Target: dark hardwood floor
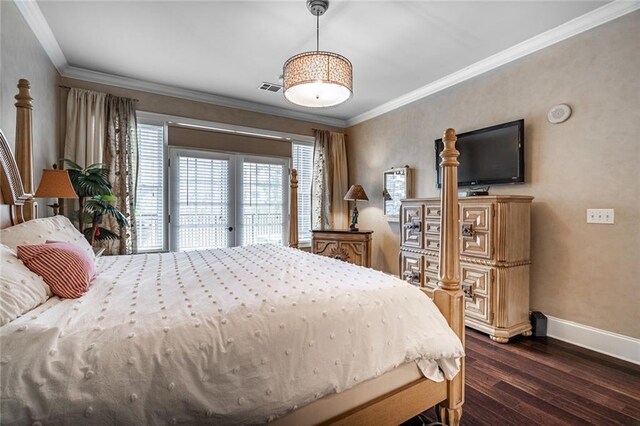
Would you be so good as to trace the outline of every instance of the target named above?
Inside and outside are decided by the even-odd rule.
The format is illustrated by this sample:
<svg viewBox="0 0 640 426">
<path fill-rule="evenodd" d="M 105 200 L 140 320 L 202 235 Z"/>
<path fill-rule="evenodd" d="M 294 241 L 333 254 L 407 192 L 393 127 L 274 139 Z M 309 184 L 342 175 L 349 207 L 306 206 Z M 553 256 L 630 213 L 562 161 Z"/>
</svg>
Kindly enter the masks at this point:
<svg viewBox="0 0 640 426">
<path fill-rule="evenodd" d="M 610 357 L 550 338 L 517 337 L 508 344 L 493 343 L 486 335 L 467 328 L 466 339 L 466 395 L 461 425 L 640 425 L 640 366 Z M 435 420 L 434 410 L 428 410 L 424 416 L 428 423 Z M 415 420 L 406 423 L 412 425 L 421 424 Z"/>
</svg>

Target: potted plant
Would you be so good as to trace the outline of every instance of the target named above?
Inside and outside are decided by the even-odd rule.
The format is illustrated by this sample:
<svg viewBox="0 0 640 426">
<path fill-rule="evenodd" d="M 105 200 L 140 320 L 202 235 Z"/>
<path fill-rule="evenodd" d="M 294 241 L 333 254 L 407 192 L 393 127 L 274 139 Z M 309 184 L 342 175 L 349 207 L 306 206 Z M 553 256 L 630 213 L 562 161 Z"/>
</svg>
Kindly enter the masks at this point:
<svg viewBox="0 0 640 426">
<path fill-rule="evenodd" d="M 71 160 L 64 159 L 71 182 L 78 196 L 79 210 L 72 215 L 77 218 L 79 230 L 83 233 L 91 245 L 96 241 L 120 239 L 120 235 L 101 226 L 103 214 L 112 216 L 120 227 L 128 227 L 128 222 L 125 216 L 112 204 L 117 198 L 111 191 L 111 185 L 108 179 L 109 170 L 100 163 L 92 164 L 85 168 Z"/>
</svg>

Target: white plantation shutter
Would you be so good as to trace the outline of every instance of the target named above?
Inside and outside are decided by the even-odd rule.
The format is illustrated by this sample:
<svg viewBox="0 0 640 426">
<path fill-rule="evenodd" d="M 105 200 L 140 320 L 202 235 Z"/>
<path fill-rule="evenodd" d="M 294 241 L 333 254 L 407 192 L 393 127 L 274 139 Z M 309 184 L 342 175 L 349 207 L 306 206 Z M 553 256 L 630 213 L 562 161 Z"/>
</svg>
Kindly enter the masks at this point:
<svg viewBox="0 0 640 426">
<path fill-rule="evenodd" d="M 305 244 L 311 244 L 311 188 L 313 157 L 313 144 L 294 141 L 292 145 L 293 155 L 292 153 L 293 168 L 297 170 L 298 186 L 298 226 L 299 242 Z"/>
<path fill-rule="evenodd" d="M 228 247 L 229 243 L 230 231 L 228 230 L 229 224 L 229 181 L 231 176 L 229 160 L 224 159 L 190 156 L 178 154 L 178 166 L 177 186 L 178 193 L 177 200 L 177 216 L 174 220 L 177 250 L 181 251 L 186 250 Z"/>
<path fill-rule="evenodd" d="M 165 224 L 164 215 L 164 126 L 138 123 L 138 149 L 139 155 L 135 213 L 137 237 L 137 252 L 160 251 L 165 248 L 164 243 Z"/>
<path fill-rule="evenodd" d="M 283 244 L 283 240 L 286 222 L 285 217 L 285 204 L 286 196 L 285 191 L 289 189 L 285 187 L 285 165 L 266 162 L 244 160 L 242 164 L 242 199 L 240 209 L 240 245 L 246 245 L 262 243 Z"/>
</svg>

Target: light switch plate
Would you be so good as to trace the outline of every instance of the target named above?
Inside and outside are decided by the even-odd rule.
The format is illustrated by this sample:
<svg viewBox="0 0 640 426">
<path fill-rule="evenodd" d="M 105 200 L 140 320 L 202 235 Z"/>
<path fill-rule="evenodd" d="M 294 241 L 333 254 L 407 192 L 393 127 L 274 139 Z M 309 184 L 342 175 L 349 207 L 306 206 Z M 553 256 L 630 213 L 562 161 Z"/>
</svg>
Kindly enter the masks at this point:
<svg viewBox="0 0 640 426">
<path fill-rule="evenodd" d="M 602 224 L 614 224 L 614 209 L 587 209 L 587 223 Z"/>
</svg>

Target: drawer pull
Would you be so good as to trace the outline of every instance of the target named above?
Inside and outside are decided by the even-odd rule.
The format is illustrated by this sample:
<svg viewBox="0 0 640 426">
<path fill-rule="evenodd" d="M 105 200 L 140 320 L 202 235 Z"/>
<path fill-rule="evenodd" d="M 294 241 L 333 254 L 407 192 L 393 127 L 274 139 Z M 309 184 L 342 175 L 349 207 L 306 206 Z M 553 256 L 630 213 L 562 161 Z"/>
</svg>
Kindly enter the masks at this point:
<svg viewBox="0 0 640 426">
<path fill-rule="evenodd" d="M 410 231 L 413 233 L 420 232 L 421 225 L 421 221 L 419 220 L 413 220 L 412 222 L 408 222 L 403 225 L 405 229 Z"/>
<path fill-rule="evenodd" d="M 473 301 L 474 299 L 473 286 L 472 284 L 463 282 L 461 285 L 466 300 Z"/>
<path fill-rule="evenodd" d="M 420 273 L 420 272 L 414 270 L 412 271 L 405 271 L 403 274 L 404 280 L 413 285 L 419 285 Z"/>
<path fill-rule="evenodd" d="M 461 227 L 461 233 L 463 237 L 469 237 L 473 238 L 475 234 L 475 230 L 473 228 L 473 224 L 471 223 L 463 223 Z"/>
</svg>

